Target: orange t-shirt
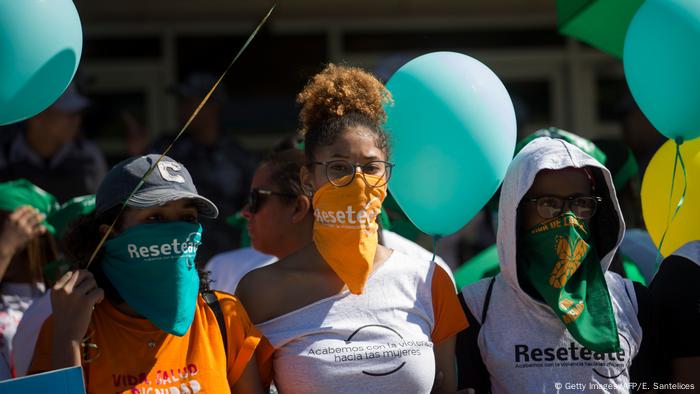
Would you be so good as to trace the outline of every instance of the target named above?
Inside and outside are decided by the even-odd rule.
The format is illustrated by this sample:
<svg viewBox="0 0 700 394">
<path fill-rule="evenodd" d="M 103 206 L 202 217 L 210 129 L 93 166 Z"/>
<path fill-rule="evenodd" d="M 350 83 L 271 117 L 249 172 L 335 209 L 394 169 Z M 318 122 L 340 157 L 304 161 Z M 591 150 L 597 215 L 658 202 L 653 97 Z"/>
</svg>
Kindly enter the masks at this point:
<svg viewBox="0 0 700 394">
<path fill-rule="evenodd" d="M 431 334 L 431 339 L 435 345 L 467 328 L 469 324 L 462 308 L 453 282 L 445 270 L 436 264 L 434 270 L 432 282 L 432 300 L 435 325 Z"/>
<path fill-rule="evenodd" d="M 88 332 L 89 342 L 97 345 L 97 349 L 90 349 L 88 359 L 95 357 L 93 362 L 82 361 L 88 393 L 117 393 L 150 394 L 179 392 L 184 393 L 226 393 L 237 381 L 259 346 L 263 356 L 257 365 L 269 368 L 270 364 L 265 358 L 269 356 L 268 344 L 253 325 L 241 303 L 232 295 L 216 292 L 224 316 L 227 329 L 228 358 L 224 352 L 221 333 L 214 313 L 201 296 L 199 296 L 192 325 L 186 334 L 180 337 L 162 331 L 146 319 L 127 316 L 116 309 L 106 300 L 96 306 Z M 53 320 L 51 316 L 43 325 L 37 343 L 29 373 L 51 370 L 51 344 Z M 271 375 L 271 371 L 265 370 L 259 372 L 265 381 Z"/>
</svg>

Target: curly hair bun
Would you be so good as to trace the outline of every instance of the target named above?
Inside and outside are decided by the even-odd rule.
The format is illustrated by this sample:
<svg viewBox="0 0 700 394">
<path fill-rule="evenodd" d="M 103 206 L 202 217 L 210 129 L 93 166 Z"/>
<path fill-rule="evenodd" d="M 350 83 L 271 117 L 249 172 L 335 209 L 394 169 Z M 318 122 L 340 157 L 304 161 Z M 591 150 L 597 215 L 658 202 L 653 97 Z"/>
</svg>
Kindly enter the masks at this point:
<svg viewBox="0 0 700 394">
<path fill-rule="evenodd" d="M 341 117 L 349 113 L 359 113 L 365 116 L 377 126 L 382 125 L 387 117 L 383 105 L 391 102 L 391 96 L 389 92 L 379 80 L 371 74 L 359 68 L 329 64 L 319 73 L 314 76 L 297 96 L 297 102 L 303 105 L 299 116 L 302 126 L 302 135 L 328 120 Z"/>
</svg>

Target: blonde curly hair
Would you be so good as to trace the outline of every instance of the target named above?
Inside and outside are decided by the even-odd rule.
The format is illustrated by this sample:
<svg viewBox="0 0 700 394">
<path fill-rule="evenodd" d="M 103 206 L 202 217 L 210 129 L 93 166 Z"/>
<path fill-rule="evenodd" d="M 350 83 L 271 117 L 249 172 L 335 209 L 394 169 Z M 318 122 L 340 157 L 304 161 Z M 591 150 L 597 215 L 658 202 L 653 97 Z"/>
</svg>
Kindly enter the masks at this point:
<svg viewBox="0 0 700 394">
<path fill-rule="evenodd" d="M 383 105 L 391 102 L 391 95 L 381 82 L 371 74 L 357 67 L 337 66 L 329 63 L 322 71 L 314 76 L 297 96 L 297 102 L 303 105 L 299 117 L 303 126 L 302 133 L 330 118 L 340 117 L 352 112 L 357 112 L 366 116 L 377 125 L 381 125 L 386 119 L 386 114 Z"/>
</svg>

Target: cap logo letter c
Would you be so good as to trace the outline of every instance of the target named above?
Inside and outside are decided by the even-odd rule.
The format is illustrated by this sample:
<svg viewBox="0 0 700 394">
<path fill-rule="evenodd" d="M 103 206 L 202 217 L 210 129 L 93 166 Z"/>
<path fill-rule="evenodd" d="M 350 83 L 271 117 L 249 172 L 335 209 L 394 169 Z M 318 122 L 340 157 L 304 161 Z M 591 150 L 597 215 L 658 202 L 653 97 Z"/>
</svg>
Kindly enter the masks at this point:
<svg viewBox="0 0 700 394">
<path fill-rule="evenodd" d="M 186 183 L 185 178 L 181 175 L 172 173 L 168 170 L 172 170 L 174 172 L 181 171 L 182 167 L 179 163 L 170 161 L 160 161 L 158 164 L 158 169 L 163 179 L 168 181 L 180 183 Z"/>
</svg>

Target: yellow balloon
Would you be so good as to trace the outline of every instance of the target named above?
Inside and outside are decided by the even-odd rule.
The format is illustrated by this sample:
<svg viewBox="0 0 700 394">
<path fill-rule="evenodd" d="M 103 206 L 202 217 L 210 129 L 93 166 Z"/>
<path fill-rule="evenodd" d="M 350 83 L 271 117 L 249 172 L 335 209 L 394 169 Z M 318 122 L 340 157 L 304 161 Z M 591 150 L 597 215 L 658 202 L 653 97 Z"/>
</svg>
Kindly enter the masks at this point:
<svg viewBox="0 0 700 394">
<path fill-rule="evenodd" d="M 677 168 L 671 203 L 669 209 L 669 198 L 676 152 L 676 143 L 672 140 L 668 140 L 654 155 L 644 174 L 641 191 L 642 207 L 643 215 L 646 227 L 653 241 L 658 247 L 669 220 L 672 216 L 681 197 L 684 184 L 682 168 L 679 161 Z M 666 257 L 689 241 L 700 239 L 700 137 L 682 144 L 680 149 L 682 158 L 685 163 L 687 175 L 687 191 L 682 205 L 675 218 L 671 221 L 661 249 L 661 254 Z"/>
</svg>

